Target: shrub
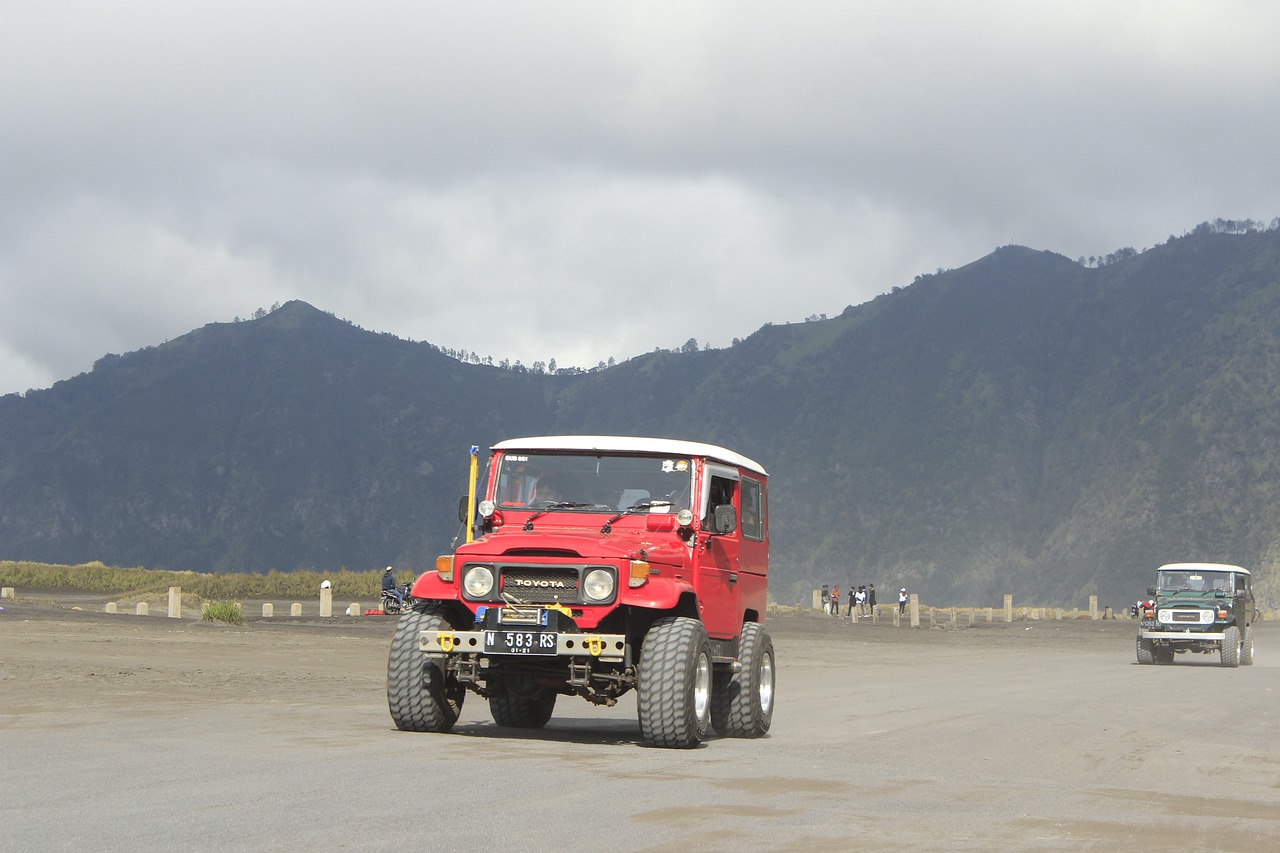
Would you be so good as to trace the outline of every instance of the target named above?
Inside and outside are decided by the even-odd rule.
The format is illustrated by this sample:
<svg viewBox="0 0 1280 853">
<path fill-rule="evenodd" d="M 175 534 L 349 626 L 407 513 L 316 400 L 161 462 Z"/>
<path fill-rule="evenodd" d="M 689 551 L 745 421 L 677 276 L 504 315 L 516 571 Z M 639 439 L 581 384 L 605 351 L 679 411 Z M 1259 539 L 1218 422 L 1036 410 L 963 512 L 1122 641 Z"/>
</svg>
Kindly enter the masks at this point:
<svg viewBox="0 0 1280 853">
<path fill-rule="evenodd" d="M 243 614 L 241 605 L 237 602 L 207 602 L 202 609 L 202 621 L 219 622 L 237 625 L 243 625 Z"/>
</svg>

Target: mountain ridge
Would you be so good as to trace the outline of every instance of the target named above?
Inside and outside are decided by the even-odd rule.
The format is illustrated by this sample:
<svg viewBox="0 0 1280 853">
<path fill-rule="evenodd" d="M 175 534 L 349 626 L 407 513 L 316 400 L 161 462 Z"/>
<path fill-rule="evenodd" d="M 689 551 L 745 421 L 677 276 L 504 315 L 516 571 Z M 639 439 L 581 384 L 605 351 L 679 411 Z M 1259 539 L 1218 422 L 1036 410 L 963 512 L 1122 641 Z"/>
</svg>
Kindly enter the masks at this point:
<svg viewBox="0 0 1280 853">
<path fill-rule="evenodd" d="M 1252 566 L 1270 590 L 1280 549 L 1275 477 L 1280 471 L 1280 431 L 1273 416 L 1280 372 L 1280 233 L 1271 229 L 1240 234 L 1200 231 L 1092 268 L 1052 252 L 1007 246 L 951 271 L 934 273 L 829 319 L 763 327 L 728 349 L 650 352 L 603 370 L 552 375 L 463 363 L 428 345 L 364 330 L 304 302 L 290 302 L 256 320 L 209 324 L 154 348 L 100 358 L 90 373 L 0 403 L 0 557 L 67 562 L 98 559 L 125 564 L 232 571 L 400 564 L 421 569 L 449 545 L 469 447 L 519 435 L 570 432 L 667 436 L 723 444 L 760 461 L 772 474 L 773 591 L 780 600 L 803 600 L 804 590 L 825 582 L 908 586 L 936 599 L 980 605 L 1010 591 L 1019 600 L 1070 606 L 1095 593 L 1118 606 L 1140 594 L 1156 564 L 1177 559 L 1212 559 Z"/>
</svg>

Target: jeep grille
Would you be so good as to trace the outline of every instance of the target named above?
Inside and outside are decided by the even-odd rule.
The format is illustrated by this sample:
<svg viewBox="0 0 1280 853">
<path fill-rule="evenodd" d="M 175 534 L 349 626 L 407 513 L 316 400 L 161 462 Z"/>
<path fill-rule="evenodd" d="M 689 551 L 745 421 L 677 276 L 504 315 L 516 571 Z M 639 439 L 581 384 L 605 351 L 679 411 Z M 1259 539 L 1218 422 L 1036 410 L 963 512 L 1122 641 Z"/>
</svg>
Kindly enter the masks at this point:
<svg viewBox="0 0 1280 853">
<path fill-rule="evenodd" d="M 577 567 L 571 568 L 532 566 L 499 566 L 499 589 L 529 603 L 552 603 L 575 604 L 580 603 L 580 580 L 581 570 Z"/>
</svg>

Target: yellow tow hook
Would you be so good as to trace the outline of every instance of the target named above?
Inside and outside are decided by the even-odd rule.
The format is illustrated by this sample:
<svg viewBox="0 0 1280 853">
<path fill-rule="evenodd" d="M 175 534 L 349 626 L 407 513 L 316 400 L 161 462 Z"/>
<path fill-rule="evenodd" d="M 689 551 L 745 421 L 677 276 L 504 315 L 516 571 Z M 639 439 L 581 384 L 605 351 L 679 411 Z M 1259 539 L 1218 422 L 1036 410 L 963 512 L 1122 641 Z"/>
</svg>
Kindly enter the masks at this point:
<svg viewBox="0 0 1280 853">
<path fill-rule="evenodd" d="M 592 656 L 597 657 L 601 655 L 603 648 L 603 642 L 601 636 L 587 636 L 585 642 L 588 650 Z"/>
<path fill-rule="evenodd" d="M 456 645 L 456 636 L 451 632 L 437 632 L 437 641 L 441 649 L 446 653 L 450 653 Z"/>
</svg>

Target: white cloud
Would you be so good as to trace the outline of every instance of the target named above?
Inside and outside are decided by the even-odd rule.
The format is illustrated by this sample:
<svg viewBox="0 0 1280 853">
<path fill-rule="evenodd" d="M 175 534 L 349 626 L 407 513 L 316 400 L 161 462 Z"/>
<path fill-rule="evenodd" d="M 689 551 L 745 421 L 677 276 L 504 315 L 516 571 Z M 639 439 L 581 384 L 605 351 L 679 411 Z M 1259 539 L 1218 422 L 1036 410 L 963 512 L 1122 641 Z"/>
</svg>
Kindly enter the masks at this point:
<svg viewBox="0 0 1280 853">
<path fill-rule="evenodd" d="M 1280 8 L 1265 2 L 673 3 L 41 3 L 12 0 L 0 8 L 0 394 L 85 371 L 102 354 L 138 348 L 295 297 L 369 328 L 508 359 L 589 365 L 695 339 L 722 346 L 764 324 L 837 311 L 936 268 L 962 265 L 1008 242 L 1079 256 L 1150 245 L 1208 218 L 1273 218 L 1280 122 L 1276 115 Z"/>
</svg>

